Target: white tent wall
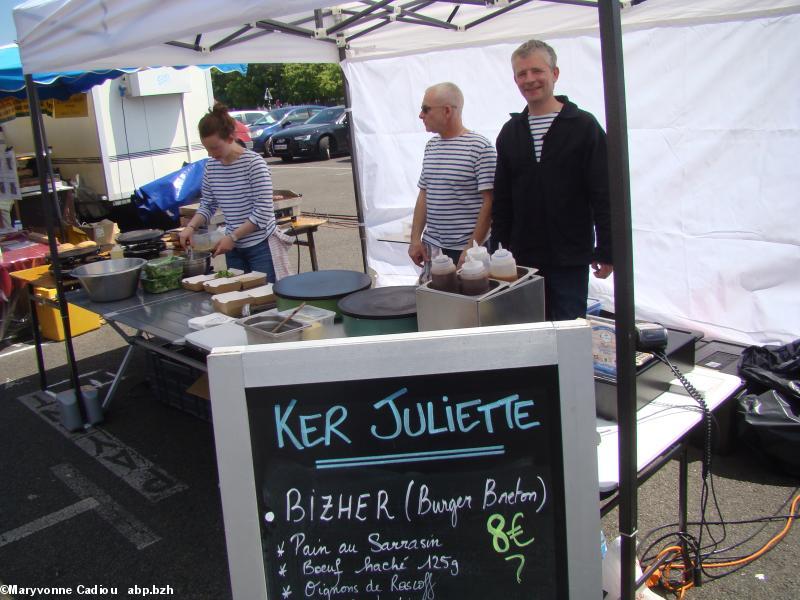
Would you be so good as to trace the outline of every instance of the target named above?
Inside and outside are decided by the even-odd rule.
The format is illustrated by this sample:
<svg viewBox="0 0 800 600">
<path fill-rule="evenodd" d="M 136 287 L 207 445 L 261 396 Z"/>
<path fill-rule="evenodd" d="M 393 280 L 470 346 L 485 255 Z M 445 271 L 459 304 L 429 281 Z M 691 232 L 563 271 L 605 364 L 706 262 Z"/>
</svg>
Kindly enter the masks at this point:
<svg viewBox="0 0 800 600">
<path fill-rule="evenodd" d="M 791 77 L 800 58 L 800 15 L 792 14 L 708 23 L 679 22 L 636 29 L 624 35 L 634 237 L 634 258 L 637 316 L 704 332 L 707 336 L 746 343 L 787 342 L 800 336 L 800 314 L 795 308 L 800 292 L 800 230 L 794 217 L 800 210 L 800 173 L 794 164 L 800 152 L 800 110 L 796 77 Z M 403 245 L 377 241 L 383 234 L 400 232 L 413 209 L 426 134 L 417 114 L 426 86 L 441 81 L 454 81 L 465 92 L 464 124 L 494 140 L 508 113 L 525 107 L 512 79 L 509 58 L 517 43 L 346 62 L 345 71 L 351 87 L 361 187 L 364 196 L 370 265 L 386 283 L 408 282 L 416 276 Z M 599 40 L 594 33 L 551 39 L 559 55 L 561 74 L 556 89 L 605 122 Z M 612 283 L 591 278 L 592 293 L 613 307 Z"/>
</svg>

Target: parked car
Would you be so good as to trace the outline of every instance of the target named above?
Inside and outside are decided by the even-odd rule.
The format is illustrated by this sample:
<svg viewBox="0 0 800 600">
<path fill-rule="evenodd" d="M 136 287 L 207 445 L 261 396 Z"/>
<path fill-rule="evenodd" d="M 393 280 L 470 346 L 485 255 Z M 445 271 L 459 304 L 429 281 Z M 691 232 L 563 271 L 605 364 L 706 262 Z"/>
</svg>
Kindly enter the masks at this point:
<svg viewBox="0 0 800 600">
<path fill-rule="evenodd" d="M 241 111 L 230 111 L 229 113 L 231 117 L 249 127 L 250 126 L 264 117 L 268 111 L 260 110 L 243 110 Z"/>
<path fill-rule="evenodd" d="M 280 108 L 272 110 L 261 119 L 250 127 L 250 134 L 254 142 L 253 150 L 266 156 L 267 142 L 272 135 L 287 127 L 304 123 L 312 116 L 326 107 L 315 105 L 301 105 Z"/>
<path fill-rule="evenodd" d="M 342 105 L 325 109 L 319 112 L 302 125 L 289 127 L 280 132 L 273 135 L 271 141 L 271 152 L 273 156 L 280 156 L 282 160 L 287 162 L 296 157 L 304 157 L 313 156 L 325 161 L 335 154 L 350 153 L 350 137 L 349 114 Z"/>
<path fill-rule="evenodd" d="M 237 143 L 248 149 L 252 150 L 253 146 L 253 142 L 248 129 L 246 125 L 240 121 L 236 120 L 235 123 L 235 133 L 234 133 Z"/>
</svg>

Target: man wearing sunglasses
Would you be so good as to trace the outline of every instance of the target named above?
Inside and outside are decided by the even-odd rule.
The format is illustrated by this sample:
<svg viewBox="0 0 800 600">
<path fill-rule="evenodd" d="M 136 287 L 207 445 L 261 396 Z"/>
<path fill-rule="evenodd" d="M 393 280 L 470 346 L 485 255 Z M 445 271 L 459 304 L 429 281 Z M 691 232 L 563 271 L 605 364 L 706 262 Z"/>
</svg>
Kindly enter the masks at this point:
<svg viewBox="0 0 800 600">
<path fill-rule="evenodd" d="M 613 272 L 607 164 L 606 136 L 593 115 L 580 109 L 565 96 L 554 96 L 554 87 L 559 75 L 555 52 L 547 43 L 532 39 L 515 50 L 511 59 L 515 81 L 527 105 L 522 113 L 515 113 L 503 127 L 497 139 L 498 160 L 495 179 L 492 218 L 493 241 L 511 250 L 519 264 L 538 268 L 545 281 L 545 305 L 548 320 L 569 320 L 586 316 L 589 264 L 598 278 L 606 278 Z"/>
<path fill-rule="evenodd" d="M 487 138 L 465 128 L 462 122 L 463 94 L 455 84 L 446 82 L 434 85 L 426 90 L 419 115 L 427 131 L 436 134 L 426 144 L 421 175 L 418 183 L 419 191 L 413 217 L 409 255 L 416 265 L 422 266 L 440 251 L 450 256 L 457 265 L 463 263 L 466 250 L 474 241 L 482 245 L 489 236 L 491 217 L 492 193 L 496 156 L 495 148 Z"/>
</svg>

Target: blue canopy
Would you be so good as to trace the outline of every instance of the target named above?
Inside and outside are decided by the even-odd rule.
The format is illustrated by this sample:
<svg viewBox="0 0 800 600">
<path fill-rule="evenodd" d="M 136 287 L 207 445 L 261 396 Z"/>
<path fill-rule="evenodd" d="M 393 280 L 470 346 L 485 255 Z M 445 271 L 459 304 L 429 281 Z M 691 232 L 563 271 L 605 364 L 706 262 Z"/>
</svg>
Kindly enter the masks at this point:
<svg viewBox="0 0 800 600">
<path fill-rule="evenodd" d="M 84 92 L 94 86 L 102 83 L 106 80 L 118 78 L 124 74 L 141 70 L 137 68 L 91 71 L 76 71 L 56 73 L 42 73 L 34 74 L 33 78 L 38 87 L 39 96 L 41 100 L 55 98 L 63 101 L 76 93 Z M 16 43 L 0 47 L 0 97 L 13 97 L 21 99 L 26 99 L 25 82 L 18 48 Z M 238 71 L 244 75 L 247 71 L 247 64 L 222 64 L 220 65 L 197 65 L 203 68 L 215 68 L 224 72 Z"/>
</svg>

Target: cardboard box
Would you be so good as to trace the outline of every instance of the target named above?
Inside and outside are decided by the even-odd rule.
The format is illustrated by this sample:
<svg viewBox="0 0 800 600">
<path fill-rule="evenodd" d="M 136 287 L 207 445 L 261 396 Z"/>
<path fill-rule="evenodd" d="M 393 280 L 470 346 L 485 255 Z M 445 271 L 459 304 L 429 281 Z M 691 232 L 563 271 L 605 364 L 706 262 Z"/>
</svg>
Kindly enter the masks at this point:
<svg viewBox="0 0 800 600">
<path fill-rule="evenodd" d="M 117 234 L 119 233 L 119 229 L 116 223 L 107 219 L 101 221 L 79 226 L 80 229 L 86 234 L 89 239 L 94 241 L 99 245 L 113 245 Z"/>
</svg>

